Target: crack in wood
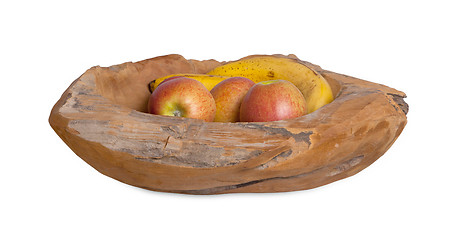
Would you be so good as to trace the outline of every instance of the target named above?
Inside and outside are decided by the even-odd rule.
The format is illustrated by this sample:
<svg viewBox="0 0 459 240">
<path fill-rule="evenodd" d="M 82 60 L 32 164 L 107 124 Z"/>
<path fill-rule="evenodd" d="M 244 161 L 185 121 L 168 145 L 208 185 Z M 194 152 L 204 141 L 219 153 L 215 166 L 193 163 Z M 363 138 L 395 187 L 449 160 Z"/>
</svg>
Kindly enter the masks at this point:
<svg viewBox="0 0 459 240">
<path fill-rule="evenodd" d="M 267 162 L 262 164 L 263 165 L 258 166 L 257 169 L 263 169 L 274 166 L 281 161 L 281 160 L 286 159 L 291 155 L 292 155 L 293 151 L 292 149 L 288 149 L 288 150 L 282 152 L 273 157 L 272 159 Z"/>
<path fill-rule="evenodd" d="M 296 142 L 304 142 L 308 144 L 309 145 L 311 144 L 310 139 L 310 135 L 314 134 L 313 133 L 312 131 L 305 131 L 295 134 L 289 131 L 285 128 L 277 128 L 258 124 L 254 123 L 246 123 L 244 124 L 238 124 L 241 126 L 245 128 L 254 129 L 259 129 L 265 131 L 267 134 L 272 135 L 279 135 L 284 136 L 289 138 L 292 137 L 295 141 Z"/>
<path fill-rule="evenodd" d="M 311 175 L 320 171 L 330 169 L 328 175 L 331 176 L 337 175 L 347 171 L 351 169 L 359 163 L 366 156 L 360 155 L 345 161 L 338 165 L 334 167 L 327 166 L 321 167 L 312 171 L 295 175 L 282 177 L 282 176 L 268 178 L 255 180 L 243 183 L 232 185 L 223 186 L 211 188 L 194 190 L 178 190 L 173 192 L 188 194 L 200 194 L 204 195 L 211 194 L 217 194 L 226 191 L 245 187 L 264 182 L 274 180 L 283 180 L 295 178 L 299 178 L 304 177 L 308 175 Z M 284 152 L 280 154 L 285 154 Z"/>
<path fill-rule="evenodd" d="M 191 190 L 177 190 L 173 192 L 188 194 L 204 195 L 213 194 L 217 194 L 226 191 L 245 187 L 264 182 L 273 180 L 298 178 L 313 174 L 318 171 L 319 171 L 326 167 L 323 167 L 309 172 L 296 175 L 281 177 L 282 176 L 263 179 L 261 179 L 255 180 L 243 183 L 232 185 L 223 186 L 205 189 Z"/>
<path fill-rule="evenodd" d="M 162 131 L 163 131 L 169 134 L 175 138 L 177 139 L 181 139 L 183 136 L 183 134 L 177 126 L 173 125 L 168 125 L 170 126 L 161 126 Z"/>
<path fill-rule="evenodd" d="M 171 136 L 168 136 L 165 142 L 165 144 L 163 148 L 163 152 L 166 148 L 168 143 Z"/>
</svg>

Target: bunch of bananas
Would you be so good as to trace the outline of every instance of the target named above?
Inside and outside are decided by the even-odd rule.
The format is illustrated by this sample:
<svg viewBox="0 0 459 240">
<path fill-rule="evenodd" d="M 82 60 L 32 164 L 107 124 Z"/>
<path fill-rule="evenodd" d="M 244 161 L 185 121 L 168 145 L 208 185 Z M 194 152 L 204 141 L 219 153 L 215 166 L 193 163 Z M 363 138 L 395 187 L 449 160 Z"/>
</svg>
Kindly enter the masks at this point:
<svg viewBox="0 0 459 240">
<path fill-rule="evenodd" d="M 176 74 L 167 76 L 153 80 L 149 85 L 151 93 L 162 81 L 168 78 L 176 76 L 182 76 L 192 78 L 201 82 L 209 91 L 220 82 L 230 77 L 243 77 L 248 78 L 256 83 L 268 80 L 273 80 L 280 79 L 289 81 L 295 85 L 301 92 L 305 98 L 308 106 L 308 114 L 329 103 L 334 99 L 330 85 L 322 76 L 312 69 L 295 59 L 277 56 L 253 56 L 225 64 L 215 68 L 206 74 Z"/>
</svg>

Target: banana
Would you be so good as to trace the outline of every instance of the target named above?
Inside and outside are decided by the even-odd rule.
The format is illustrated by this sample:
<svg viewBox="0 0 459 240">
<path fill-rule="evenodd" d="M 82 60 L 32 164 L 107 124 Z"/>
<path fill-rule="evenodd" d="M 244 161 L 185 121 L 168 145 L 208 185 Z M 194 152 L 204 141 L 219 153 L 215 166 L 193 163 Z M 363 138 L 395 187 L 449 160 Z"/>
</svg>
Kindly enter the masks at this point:
<svg viewBox="0 0 459 240">
<path fill-rule="evenodd" d="M 166 79 L 172 77 L 186 77 L 194 79 L 202 83 L 209 91 L 216 85 L 220 82 L 230 77 L 225 76 L 209 75 L 205 74 L 174 74 L 156 79 L 149 83 L 149 88 L 150 92 L 152 92 L 156 89 L 158 85 Z"/>
<path fill-rule="evenodd" d="M 308 105 L 308 113 L 311 113 L 324 105 L 330 103 L 334 99 L 331 88 L 327 81 L 318 73 L 300 62 L 299 60 L 291 58 L 279 56 L 253 56 L 225 64 L 215 68 L 206 74 L 213 75 L 222 75 L 230 77 L 239 76 L 248 78 L 257 83 L 262 81 L 280 79 L 286 80 L 292 82 L 303 94 Z"/>
</svg>

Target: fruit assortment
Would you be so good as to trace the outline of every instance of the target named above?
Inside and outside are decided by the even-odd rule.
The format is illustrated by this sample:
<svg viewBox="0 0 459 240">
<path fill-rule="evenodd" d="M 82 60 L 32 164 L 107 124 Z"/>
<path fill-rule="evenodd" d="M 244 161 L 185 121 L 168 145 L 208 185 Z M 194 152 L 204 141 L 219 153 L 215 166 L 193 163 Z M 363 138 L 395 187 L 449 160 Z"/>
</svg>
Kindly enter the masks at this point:
<svg viewBox="0 0 459 240">
<path fill-rule="evenodd" d="M 294 59 L 274 56 L 254 56 L 225 64 L 215 68 L 206 74 L 175 74 L 156 79 L 149 83 L 149 88 L 152 93 L 149 99 L 148 106 L 149 112 L 153 114 L 200 119 L 209 122 L 261 122 L 274 121 L 295 118 L 314 111 L 333 100 L 333 95 L 330 86 L 322 76 L 299 61 Z"/>
</svg>

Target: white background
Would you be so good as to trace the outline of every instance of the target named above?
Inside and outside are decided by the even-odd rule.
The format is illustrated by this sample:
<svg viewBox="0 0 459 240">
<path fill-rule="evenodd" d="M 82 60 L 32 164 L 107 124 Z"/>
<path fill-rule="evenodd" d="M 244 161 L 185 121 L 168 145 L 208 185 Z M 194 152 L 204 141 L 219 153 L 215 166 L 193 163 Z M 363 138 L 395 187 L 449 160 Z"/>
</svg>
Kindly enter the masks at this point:
<svg viewBox="0 0 459 240">
<path fill-rule="evenodd" d="M 459 13 L 453 1 L 313 1 L 197 1 L 133 1 L 4 1 L 0 2 L 1 116 L 1 156 L 0 239 L 405 239 L 459 239 L 459 233 L 455 229 L 459 224 L 459 176 L 457 99 L 459 54 Z M 407 93 L 410 107 L 407 126 L 390 150 L 371 166 L 354 176 L 313 190 L 272 194 L 237 194 L 210 196 L 194 196 L 152 192 L 129 186 L 98 173 L 72 152 L 49 126 L 48 117 L 52 107 L 69 85 L 87 69 L 95 65 L 106 66 L 149 58 L 176 52 L 190 59 L 234 60 L 250 54 L 294 53 L 302 59 L 319 65 L 323 68 L 387 85 Z"/>
</svg>

